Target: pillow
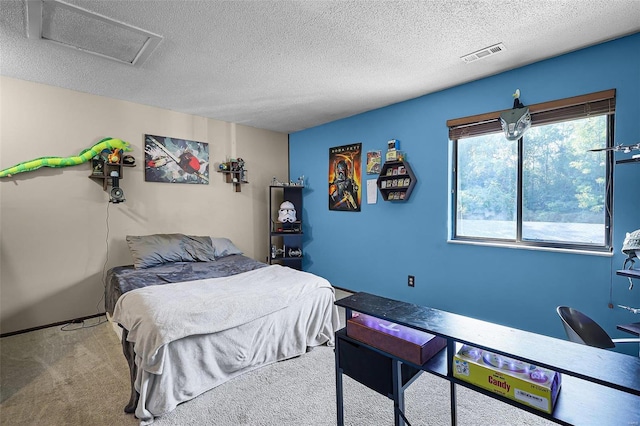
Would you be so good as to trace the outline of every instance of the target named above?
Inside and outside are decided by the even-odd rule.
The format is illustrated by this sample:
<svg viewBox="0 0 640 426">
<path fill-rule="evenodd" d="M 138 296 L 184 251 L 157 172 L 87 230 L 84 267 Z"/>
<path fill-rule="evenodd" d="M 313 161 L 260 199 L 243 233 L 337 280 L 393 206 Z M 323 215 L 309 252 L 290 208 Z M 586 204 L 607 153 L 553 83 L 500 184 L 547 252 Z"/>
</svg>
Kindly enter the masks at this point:
<svg viewBox="0 0 640 426">
<path fill-rule="evenodd" d="M 194 261 L 199 261 L 204 262 L 211 261 L 215 261 L 216 259 L 214 247 L 212 244 L 212 239 L 207 236 L 195 236 L 183 235 L 183 241 L 185 250 L 193 257 Z"/>
<path fill-rule="evenodd" d="M 239 249 L 227 238 L 211 238 L 212 244 L 214 248 L 215 252 L 215 257 L 218 258 L 224 257 L 229 255 L 238 254 L 243 254 L 243 252 Z"/>
<path fill-rule="evenodd" d="M 182 262 L 211 261 L 215 260 L 215 254 L 210 237 L 187 236 L 182 234 L 154 234 L 145 236 L 126 236 L 126 240 L 134 260 L 134 267 L 137 269 L 143 269 L 169 262 Z"/>
</svg>

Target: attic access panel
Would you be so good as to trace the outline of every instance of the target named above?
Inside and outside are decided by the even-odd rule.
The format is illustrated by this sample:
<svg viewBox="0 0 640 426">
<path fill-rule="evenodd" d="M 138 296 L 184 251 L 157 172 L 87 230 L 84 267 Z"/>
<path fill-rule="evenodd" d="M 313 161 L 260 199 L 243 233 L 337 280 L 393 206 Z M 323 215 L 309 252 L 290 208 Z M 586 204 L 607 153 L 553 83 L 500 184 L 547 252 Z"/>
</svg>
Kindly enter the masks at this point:
<svg viewBox="0 0 640 426">
<path fill-rule="evenodd" d="M 56 0 L 25 0 L 27 17 L 27 34 L 29 38 L 41 39 L 119 62 L 135 66 L 141 66 L 162 40 L 161 36 L 152 33 L 73 5 Z"/>
</svg>

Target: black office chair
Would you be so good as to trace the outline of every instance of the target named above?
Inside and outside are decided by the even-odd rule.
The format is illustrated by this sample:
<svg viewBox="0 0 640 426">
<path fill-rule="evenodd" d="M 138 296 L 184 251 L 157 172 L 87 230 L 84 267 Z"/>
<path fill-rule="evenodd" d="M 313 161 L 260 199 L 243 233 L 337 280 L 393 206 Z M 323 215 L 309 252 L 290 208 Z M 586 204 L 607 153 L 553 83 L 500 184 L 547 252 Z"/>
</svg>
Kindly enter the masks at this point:
<svg viewBox="0 0 640 426">
<path fill-rule="evenodd" d="M 605 349 L 614 348 L 617 343 L 640 343 L 640 339 L 636 338 L 629 338 L 613 339 L 593 320 L 578 310 L 565 306 L 557 306 L 557 312 L 561 319 L 567 336 L 570 341 L 596 347 Z"/>
</svg>

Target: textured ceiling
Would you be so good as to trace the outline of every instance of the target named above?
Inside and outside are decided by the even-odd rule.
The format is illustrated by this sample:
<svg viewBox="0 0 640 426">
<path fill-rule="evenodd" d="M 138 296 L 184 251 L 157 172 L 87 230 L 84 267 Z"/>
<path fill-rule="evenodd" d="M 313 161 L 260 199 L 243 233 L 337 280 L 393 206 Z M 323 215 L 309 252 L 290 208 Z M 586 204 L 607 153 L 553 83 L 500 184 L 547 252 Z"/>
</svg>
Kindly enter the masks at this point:
<svg viewBox="0 0 640 426">
<path fill-rule="evenodd" d="M 134 67 L 27 36 L 25 0 L 0 0 L 0 74 L 6 76 L 260 128 L 290 133 L 492 75 L 530 63 L 640 31 L 640 0 L 532 0 L 316 1 L 227 1 L 67 0 L 72 4 L 162 36 L 163 40 L 142 66 Z M 501 42 L 507 50 L 468 64 L 459 57 Z"/>
</svg>

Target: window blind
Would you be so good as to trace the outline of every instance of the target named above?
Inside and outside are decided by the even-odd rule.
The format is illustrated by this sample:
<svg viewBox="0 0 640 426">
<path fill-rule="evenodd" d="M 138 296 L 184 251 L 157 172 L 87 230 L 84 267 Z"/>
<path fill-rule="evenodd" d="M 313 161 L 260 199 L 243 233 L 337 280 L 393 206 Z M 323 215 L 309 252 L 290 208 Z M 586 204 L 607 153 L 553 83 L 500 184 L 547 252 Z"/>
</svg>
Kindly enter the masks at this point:
<svg viewBox="0 0 640 426">
<path fill-rule="evenodd" d="M 540 125 L 587 117 L 594 115 L 615 114 L 615 88 L 604 91 L 532 105 L 527 105 L 532 119 L 532 126 Z M 448 120 L 447 125 L 449 129 L 449 140 L 456 140 L 469 137 L 473 137 L 502 131 L 499 119 L 501 113 L 509 110 L 503 110 L 455 119 Z"/>
</svg>

